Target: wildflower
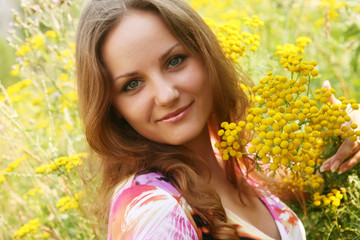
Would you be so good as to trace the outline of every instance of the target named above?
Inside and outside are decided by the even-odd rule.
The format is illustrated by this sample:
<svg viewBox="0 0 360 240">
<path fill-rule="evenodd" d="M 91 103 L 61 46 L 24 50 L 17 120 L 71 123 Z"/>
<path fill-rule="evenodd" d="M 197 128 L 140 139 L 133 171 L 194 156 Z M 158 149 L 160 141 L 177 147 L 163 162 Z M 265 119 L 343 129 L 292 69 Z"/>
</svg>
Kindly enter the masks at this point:
<svg viewBox="0 0 360 240">
<path fill-rule="evenodd" d="M 333 20 L 337 18 L 338 18 L 339 14 L 337 13 L 337 9 L 343 8 L 345 5 L 346 4 L 342 1 L 338 2 L 338 0 L 321 0 L 318 6 L 320 8 L 328 8 L 329 13 L 329 17 L 332 21 Z"/>
<path fill-rule="evenodd" d="M 306 93 L 310 83 L 319 74 L 316 61 L 305 61 L 301 55 L 307 44 L 311 43 L 311 39 L 304 37 L 299 37 L 295 44 L 287 44 L 277 47 L 276 55 L 280 55 L 280 63 L 285 70 L 291 72 L 291 79 L 286 76 L 274 75 L 272 71 L 268 71 L 265 78 L 261 79 L 258 85 L 251 88 L 255 104 L 248 111 L 246 121 L 236 127 L 245 129 L 254 135 L 252 141 L 241 139 L 241 134 L 231 134 L 229 127 L 233 123 L 221 123 L 222 128 L 218 133 L 222 136 L 224 141 L 216 145 L 224 160 L 244 154 L 253 154 L 256 164 L 266 164 L 265 169 L 269 171 L 276 171 L 281 166 L 291 170 L 291 175 L 286 180 L 285 187 L 302 191 L 318 191 L 324 183 L 324 179 L 316 175 L 316 171 L 326 158 L 323 154 L 324 146 L 332 142 L 339 137 L 356 141 L 360 134 L 357 124 L 342 125 L 352 119 L 348 116 L 348 111 L 355 110 L 360 107 L 355 100 L 346 100 L 344 97 L 340 98 L 341 104 L 331 105 L 329 101 L 331 95 L 335 93 L 334 89 L 327 89 L 323 88 L 315 90 L 314 98 Z M 336 207 L 340 205 L 341 194 L 330 198 L 316 199 L 314 205 L 319 206 L 331 206 Z M 232 148 L 236 142 L 237 148 Z M 224 138 L 223 134 L 231 137 Z M 247 142 L 251 145 L 246 148 Z"/>
<path fill-rule="evenodd" d="M 75 53 L 75 50 L 76 48 L 74 43 L 68 43 L 68 45 L 70 48 L 73 54 Z"/>
<path fill-rule="evenodd" d="M 47 174 L 57 170 L 60 168 L 64 167 L 66 170 L 70 170 L 81 165 L 82 165 L 83 161 L 81 159 L 82 157 L 86 157 L 88 155 L 85 153 L 80 153 L 73 156 L 66 156 L 60 157 L 54 160 L 53 163 L 40 166 L 36 168 L 35 173 L 39 174 L 43 174 L 45 173 Z"/>
<path fill-rule="evenodd" d="M 19 64 L 16 64 L 12 66 L 12 69 L 10 73 L 12 76 L 19 76 L 20 67 Z"/>
<path fill-rule="evenodd" d="M 219 40 L 220 44 L 225 55 L 234 62 L 238 63 L 240 57 L 242 57 L 245 55 L 245 51 L 248 50 L 254 52 L 258 50 L 260 36 L 254 33 L 255 28 L 265 25 L 255 14 L 252 18 L 246 17 L 244 19 L 244 25 L 252 27 L 252 32 L 241 32 L 240 26 L 233 22 L 229 21 L 223 24 L 216 24 L 213 20 L 209 19 L 204 19 L 213 31 Z"/>
<path fill-rule="evenodd" d="M 64 82 L 68 81 L 69 77 L 69 73 L 61 73 L 59 77 L 58 76 L 58 80 Z"/>
<path fill-rule="evenodd" d="M 21 56 L 19 57 L 25 56 L 30 50 L 31 52 L 31 50 L 30 46 L 26 45 L 21 45 L 18 50 L 17 50 L 15 54 L 17 55 L 15 56 Z"/>
<path fill-rule="evenodd" d="M 46 232 L 42 234 L 42 238 L 45 239 L 50 237 L 52 235 L 48 232 Z"/>
<path fill-rule="evenodd" d="M 25 88 L 31 85 L 32 84 L 32 80 L 30 79 L 24 79 L 14 84 L 9 86 L 6 90 L 7 94 L 11 96 L 14 95 L 20 91 L 20 90 Z"/>
<path fill-rule="evenodd" d="M 31 220 L 30 221 L 19 228 L 12 236 L 12 238 L 17 239 L 19 239 L 26 235 L 39 231 L 40 225 L 39 220 L 40 219 L 36 218 Z"/>
<path fill-rule="evenodd" d="M 45 38 L 42 34 L 38 34 L 36 35 L 35 35 L 29 39 L 29 41 L 31 45 L 32 48 L 37 49 L 38 49 L 45 44 Z"/>
<path fill-rule="evenodd" d="M 321 202 L 316 202 L 320 200 L 324 201 L 322 206 L 326 206 L 339 207 L 343 198 L 343 194 L 341 193 L 345 193 L 345 189 L 343 188 L 341 188 L 341 190 L 336 189 L 332 189 L 331 192 L 327 193 L 326 195 L 324 194 L 320 194 L 320 192 L 318 192 L 314 193 L 313 197 L 315 201 L 314 204 L 316 206 L 321 206 Z"/>
<path fill-rule="evenodd" d="M 19 167 L 21 163 L 27 159 L 28 159 L 29 156 L 26 154 L 21 157 L 16 159 L 8 164 L 6 168 L 0 171 L 0 183 L 5 181 L 6 178 L 5 177 L 6 175 L 4 174 L 12 172 L 17 168 Z"/>
<path fill-rule="evenodd" d="M 79 207 L 78 200 L 82 197 L 83 193 L 81 192 L 78 193 L 74 195 L 76 196 L 73 198 L 69 196 L 67 196 L 60 198 L 56 205 L 56 206 L 59 210 L 60 214 L 61 213 L 70 209 L 76 209 Z"/>
<path fill-rule="evenodd" d="M 5 174 L 2 172 L 0 172 L 0 183 L 4 182 L 6 178 L 5 179 Z"/>
<path fill-rule="evenodd" d="M 57 33 L 55 31 L 51 30 L 50 30 L 45 33 L 46 37 L 51 38 L 56 38 L 57 37 Z"/>
<path fill-rule="evenodd" d="M 38 195 L 42 195 L 44 194 L 43 189 L 38 186 L 37 187 L 30 189 L 23 197 L 26 201 L 28 198 L 29 197 L 35 197 L 38 193 Z"/>
</svg>

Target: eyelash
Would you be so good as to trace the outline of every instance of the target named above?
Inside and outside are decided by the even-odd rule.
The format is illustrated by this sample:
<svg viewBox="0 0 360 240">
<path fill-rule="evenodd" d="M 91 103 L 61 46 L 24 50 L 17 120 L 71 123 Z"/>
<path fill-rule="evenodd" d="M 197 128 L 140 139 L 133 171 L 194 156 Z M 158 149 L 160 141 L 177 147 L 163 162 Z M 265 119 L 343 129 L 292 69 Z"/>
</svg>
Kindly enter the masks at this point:
<svg viewBox="0 0 360 240">
<path fill-rule="evenodd" d="M 172 57 L 168 60 L 167 65 L 167 67 L 171 69 L 172 68 L 179 67 L 177 66 L 181 65 L 186 58 L 188 56 L 182 55 L 177 55 Z M 178 59 L 181 61 L 175 66 L 170 66 L 171 61 L 175 60 L 173 59 Z"/>
<path fill-rule="evenodd" d="M 140 84 L 141 86 L 140 80 L 136 79 L 132 79 L 128 81 L 124 86 L 122 90 L 122 91 L 127 92 L 135 90 Z M 131 82 L 133 82 L 136 81 L 138 82 L 138 85 L 134 88 L 132 88 L 128 89 L 128 86 L 129 88 Z"/>
</svg>

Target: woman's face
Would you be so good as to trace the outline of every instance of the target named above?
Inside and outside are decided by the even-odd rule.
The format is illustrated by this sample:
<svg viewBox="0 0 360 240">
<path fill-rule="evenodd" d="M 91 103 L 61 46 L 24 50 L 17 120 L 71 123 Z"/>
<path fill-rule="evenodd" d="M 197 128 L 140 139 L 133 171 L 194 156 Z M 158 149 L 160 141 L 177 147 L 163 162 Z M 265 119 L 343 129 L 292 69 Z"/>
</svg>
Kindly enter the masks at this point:
<svg viewBox="0 0 360 240">
<path fill-rule="evenodd" d="M 186 145 L 206 134 L 207 128 L 207 122 L 213 106 L 211 89 L 203 62 L 199 56 L 195 56 L 170 33 L 161 17 L 149 11 L 138 11 L 132 10 L 122 18 L 120 23 L 113 29 L 107 35 L 102 48 L 102 57 L 111 75 L 113 83 L 113 105 L 117 111 L 119 117 L 123 117 L 137 132 L 146 138 L 157 142 L 175 145 Z"/>
</svg>

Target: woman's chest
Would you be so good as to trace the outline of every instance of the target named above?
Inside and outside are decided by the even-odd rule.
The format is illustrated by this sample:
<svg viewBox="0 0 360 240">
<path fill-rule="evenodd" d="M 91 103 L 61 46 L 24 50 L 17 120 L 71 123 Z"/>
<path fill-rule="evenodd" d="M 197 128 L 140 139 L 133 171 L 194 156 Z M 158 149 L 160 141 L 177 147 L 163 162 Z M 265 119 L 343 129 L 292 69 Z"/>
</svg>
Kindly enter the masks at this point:
<svg viewBox="0 0 360 240">
<path fill-rule="evenodd" d="M 234 198 L 227 198 L 223 196 L 222 201 L 224 207 L 228 213 L 228 217 L 232 217 L 236 224 L 241 218 L 241 222 L 239 224 L 247 228 L 251 228 L 253 231 L 261 233 L 265 235 L 274 239 L 281 239 L 280 233 L 276 223 L 271 213 L 265 204 L 257 197 L 252 197 L 244 199 L 244 203 L 234 200 Z"/>
</svg>

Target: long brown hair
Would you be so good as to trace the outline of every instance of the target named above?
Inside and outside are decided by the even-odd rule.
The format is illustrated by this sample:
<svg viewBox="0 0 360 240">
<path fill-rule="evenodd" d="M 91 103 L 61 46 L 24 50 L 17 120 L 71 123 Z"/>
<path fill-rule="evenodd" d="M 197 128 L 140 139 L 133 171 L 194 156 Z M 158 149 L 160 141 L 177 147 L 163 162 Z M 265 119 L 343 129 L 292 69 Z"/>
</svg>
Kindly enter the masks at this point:
<svg viewBox="0 0 360 240">
<path fill-rule="evenodd" d="M 247 97 L 239 86 L 240 80 L 238 71 L 235 67 L 224 55 L 215 36 L 200 16 L 185 2 L 181 0 L 92 0 L 83 11 L 78 25 L 76 48 L 77 82 L 80 114 L 84 124 L 86 138 L 92 151 L 96 153 L 100 162 L 102 177 L 101 191 L 107 207 L 103 208 L 105 218 L 108 210 L 110 200 L 114 187 L 127 177 L 135 173 L 140 169 L 145 168 L 157 169 L 167 176 L 184 197 L 194 210 L 208 224 L 211 234 L 218 239 L 236 239 L 236 231 L 234 227 L 226 222 L 226 215 L 218 195 L 205 184 L 198 174 L 200 168 L 206 168 L 206 162 L 194 153 L 182 146 L 173 146 L 153 142 L 139 135 L 123 118 L 119 119 L 111 104 L 112 90 L 112 84 L 110 76 L 102 60 L 101 48 L 107 33 L 119 23 L 124 15 L 131 9 L 151 11 L 161 16 L 170 32 L 193 53 L 201 57 L 205 64 L 213 94 L 213 111 L 208 123 L 211 135 L 216 137 L 221 121 L 237 121 L 243 118 L 245 111 L 250 105 Z M 236 159 L 226 160 L 226 172 L 229 182 L 239 189 L 240 196 L 251 191 L 246 182 L 234 169 L 240 166 Z"/>
</svg>

